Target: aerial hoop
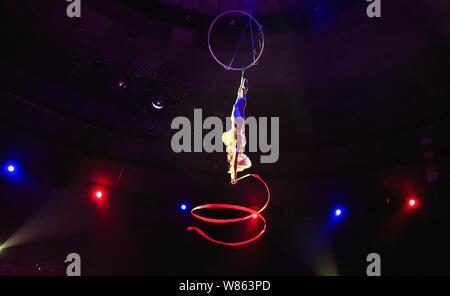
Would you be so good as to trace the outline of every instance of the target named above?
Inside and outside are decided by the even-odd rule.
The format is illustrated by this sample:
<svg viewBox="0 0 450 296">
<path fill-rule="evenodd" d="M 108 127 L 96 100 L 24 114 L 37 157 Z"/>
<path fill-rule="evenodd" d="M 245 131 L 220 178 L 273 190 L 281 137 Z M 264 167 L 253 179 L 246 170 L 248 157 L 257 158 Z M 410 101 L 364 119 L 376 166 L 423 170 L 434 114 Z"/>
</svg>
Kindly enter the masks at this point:
<svg viewBox="0 0 450 296">
<path fill-rule="evenodd" d="M 262 55 L 264 48 L 264 35 L 262 27 L 258 21 L 249 13 L 245 11 L 239 10 L 230 10 L 224 12 L 220 14 L 214 19 L 209 28 L 208 33 L 208 47 L 211 54 L 216 61 L 218 63 L 222 66 L 227 70 L 242 71 L 243 74 L 248 68 L 255 66 L 258 62 Z M 213 50 L 211 46 L 211 35 L 212 29 L 214 25 L 220 18 L 224 16 L 232 13 L 236 13 L 244 15 L 249 17 L 249 21 L 250 29 L 252 36 L 253 61 L 253 62 L 248 65 L 244 67 L 232 67 L 233 61 L 237 53 L 235 52 L 234 56 L 229 65 L 227 65 L 218 59 Z M 253 35 L 251 21 L 252 21 L 256 24 L 261 36 L 261 49 L 257 57 L 254 56 Z M 241 38 L 241 42 L 245 35 L 246 31 L 245 31 Z M 240 41 L 236 50 L 238 50 L 241 43 Z"/>
</svg>

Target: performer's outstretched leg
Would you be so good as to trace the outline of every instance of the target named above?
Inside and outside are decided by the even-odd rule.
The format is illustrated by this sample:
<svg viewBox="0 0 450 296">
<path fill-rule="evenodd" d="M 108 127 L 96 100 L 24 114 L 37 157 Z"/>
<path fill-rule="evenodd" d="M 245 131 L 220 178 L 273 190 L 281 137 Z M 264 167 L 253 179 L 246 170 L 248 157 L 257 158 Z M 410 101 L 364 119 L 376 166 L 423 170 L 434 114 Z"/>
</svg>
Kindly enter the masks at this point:
<svg viewBox="0 0 450 296">
<path fill-rule="evenodd" d="M 244 153 L 246 143 L 245 130 L 245 111 L 247 87 L 247 79 L 242 77 L 241 82 L 236 101 L 233 107 L 231 118 L 232 127 L 228 132 L 223 133 L 222 138 L 223 141 L 226 146 L 226 150 L 228 154 L 227 159 L 230 165 L 229 172 L 233 185 L 236 182 L 237 172 L 242 171 L 247 168 L 251 167 L 251 161 Z"/>
</svg>

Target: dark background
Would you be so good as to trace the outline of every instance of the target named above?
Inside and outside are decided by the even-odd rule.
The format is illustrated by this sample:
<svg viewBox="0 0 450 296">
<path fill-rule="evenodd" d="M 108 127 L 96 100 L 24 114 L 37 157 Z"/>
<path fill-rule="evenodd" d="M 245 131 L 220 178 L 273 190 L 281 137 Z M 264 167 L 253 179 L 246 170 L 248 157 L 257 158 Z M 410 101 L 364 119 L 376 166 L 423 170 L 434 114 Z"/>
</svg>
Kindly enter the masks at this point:
<svg viewBox="0 0 450 296">
<path fill-rule="evenodd" d="M 250 86 L 246 116 L 280 117 L 280 159 L 274 164 L 259 164 L 260 153 L 249 153 L 254 166 L 249 170 L 262 176 L 272 189 L 272 200 L 264 214 L 268 230 L 257 242 L 237 248 L 215 245 L 185 229 L 190 225 L 199 225 L 212 235 L 227 241 L 247 238 L 261 229 L 257 222 L 234 225 L 205 225 L 179 209 L 180 202 L 186 202 L 189 208 L 205 203 L 224 202 L 253 206 L 264 203 L 264 188 L 253 179 L 230 186 L 225 153 L 173 153 L 169 142 L 175 131 L 170 129 L 170 121 L 177 116 L 193 117 L 193 108 L 203 108 L 203 116 L 229 116 L 240 77 L 239 72 L 225 71 L 212 58 L 207 47 L 207 29 L 216 15 L 228 9 L 250 10 L 250 1 L 226 0 L 156 1 L 82 0 L 82 18 L 67 18 L 67 1 L 4 1 L 1 7 L 2 35 L 0 110 L 0 243 L 13 237 L 17 244 L 0 252 L 0 275 L 65 275 L 67 253 L 80 253 L 84 275 L 365 275 L 367 254 L 380 253 L 384 275 L 450 274 L 449 221 L 450 84 L 450 4 L 445 0 L 424 1 L 382 0 L 382 18 L 370 20 L 365 13 L 368 3 L 362 0 L 254 1 L 251 8 L 265 30 L 265 49 L 259 65 L 247 71 Z M 431 161 L 438 169 L 438 181 L 427 183 L 425 168 Z M 107 193 L 106 199 L 98 203 L 90 195 L 98 187 Z M 406 200 L 413 195 L 420 203 L 414 210 L 405 209 Z M 343 217 L 334 220 L 332 211 L 337 204 L 345 208 Z M 10 160 L 18 166 L 15 174 L 8 174 L 3 167 Z M 433 150 L 435 159 L 424 161 L 423 152 Z M 165 107 L 159 111 L 151 105 L 158 99 Z M 432 137 L 432 144 L 421 145 L 422 137 Z M 120 80 L 126 82 L 126 88 L 117 87 Z"/>
</svg>

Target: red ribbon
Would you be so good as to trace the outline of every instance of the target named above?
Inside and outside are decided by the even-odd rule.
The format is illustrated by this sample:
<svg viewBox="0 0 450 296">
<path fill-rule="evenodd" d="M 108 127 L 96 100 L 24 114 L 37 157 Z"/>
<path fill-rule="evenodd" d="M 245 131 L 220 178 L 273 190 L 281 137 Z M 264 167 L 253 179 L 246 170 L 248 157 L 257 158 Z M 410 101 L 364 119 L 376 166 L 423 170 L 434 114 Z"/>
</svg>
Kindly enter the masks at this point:
<svg viewBox="0 0 450 296">
<path fill-rule="evenodd" d="M 250 239 L 242 241 L 236 242 L 225 242 L 213 239 L 200 229 L 201 228 L 191 226 L 187 227 L 187 231 L 194 230 L 205 238 L 213 242 L 220 244 L 231 246 L 238 246 L 246 244 L 254 241 L 263 235 L 266 229 L 266 221 L 264 217 L 260 214 L 267 207 L 270 200 L 270 191 L 268 186 L 264 180 L 259 176 L 255 174 L 248 174 L 244 176 L 237 179 L 236 181 L 240 180 L 247 177 L 251 176 L 256 178 L 263 183 L 267 191 L 267 200 L 263 207 L 257 211 L 251 209 L 243 206 L 227 204 L 207 204 L 195 207 L 191 210 L 191 214 L 198 219 L 206 222 L 213 223 L 232 223 L 237 222 L 244 221 L 251 218 L 258 218 L 262 220 L 264 224 L 263 229 L 255 236 Z M 210 209 L 215 208 L 230 209 L 237 210 L 249 213 L 247 216 L 236 218 L 221 219 L 205 217 L 195 213 L 195 211 L 203 209 Z"/>
</svg>

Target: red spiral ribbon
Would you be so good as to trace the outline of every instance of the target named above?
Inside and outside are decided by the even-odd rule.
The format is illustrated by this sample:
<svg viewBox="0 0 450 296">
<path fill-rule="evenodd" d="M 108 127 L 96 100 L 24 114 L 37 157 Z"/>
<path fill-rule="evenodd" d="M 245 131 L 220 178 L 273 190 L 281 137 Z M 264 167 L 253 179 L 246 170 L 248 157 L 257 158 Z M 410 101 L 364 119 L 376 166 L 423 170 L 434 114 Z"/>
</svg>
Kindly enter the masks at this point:
<svg viewBox="0 0 450 296">
<path fill-rule="evenodd" d="M 267 200 L 263 207 L 256 211 L 246 207 L 237 205 L 225 204 L 207 204 L 195 207 L 191 210 L 191 214 L 198 219 L 206 222 L 213 223 L 232 223 L 237 222 L 244 221 L 251 218 L 258 218 L 262 220 L 264 224 L 263 229 L 255 236 L 250 239 L 242 241 L 236 242 L 225 242 L 214 239 L 209 236 L 203 232 L 200 228 L 191 226 L 187 227 L 187 231 L 194 230 L 200 234 L 200 235 L 209 240 L 216 243 L 231 246 L 238 246 L 246 244 L 254 241 L 263 235 L 266 229 L 266 220 L 260 213 L 266 209 L 270 200 L 270 191 L 268 186 L 264 180 L 258 175 L 254 174 L 248 174 L 235 180 L 238 181 L 250 176 L 256 178 L 263 183 L 267 191 Z M 215 208 L 230 209 L 237 210 L 249 213 L 249 215 L 243 217 L 237 218 L 219 219 L 215 218 L 211 218 L 205 217 L 195 213 L 194 212 L 198 210 L 205 209 L 210 209 Z"/>
</svg>

